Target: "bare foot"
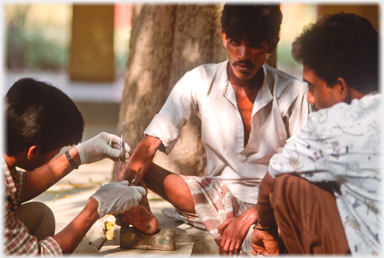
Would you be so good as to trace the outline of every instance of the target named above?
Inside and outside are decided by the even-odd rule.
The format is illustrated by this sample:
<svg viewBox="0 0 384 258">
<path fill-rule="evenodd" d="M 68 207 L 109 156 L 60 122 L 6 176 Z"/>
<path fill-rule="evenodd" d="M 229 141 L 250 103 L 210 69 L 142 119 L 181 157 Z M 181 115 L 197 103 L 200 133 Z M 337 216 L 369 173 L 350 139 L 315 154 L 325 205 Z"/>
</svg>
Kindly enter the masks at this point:
<svg viewBox="0 0 384 258">
<path fill-rule="evenodd" d="M 150 209 L 148 200 L 146 196 L 144 196 L 138 206 L 131 208 L 123 213 L 115 215 L 116 219 L 116 224 L 120 226 L 127 226 L 131 225 L 135 228 L 146 234 L 155 234 L 159 229 L 159 223 L 157 218 L 152 214 Z M 142 181 L 138 184 L 147 189 L 146 184 Z"/>
<path fill-rule="evenodd" d="M 159 229 L 159 223 L 156 217 L 146 208 L 141 204 L 137 205 L 139 206 L 134 207 L 127 211 L 123 213 L 115 215 L 116 219 L 116 224 L 122 226 L 128 226 L 131 224 L 132 226 L 146 234 L 152 234 L 156 233 Z"/>
</svg>

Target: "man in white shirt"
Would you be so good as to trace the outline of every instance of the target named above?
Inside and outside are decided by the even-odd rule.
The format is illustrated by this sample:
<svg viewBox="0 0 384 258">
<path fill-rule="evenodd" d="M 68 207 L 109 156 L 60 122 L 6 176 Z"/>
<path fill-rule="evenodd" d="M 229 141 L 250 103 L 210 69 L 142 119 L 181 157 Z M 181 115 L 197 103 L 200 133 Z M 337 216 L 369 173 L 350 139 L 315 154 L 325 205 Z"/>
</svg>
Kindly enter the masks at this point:
<svg viewBox="0 0 384 258">
<path fill-rule="evenodd" d="M 241 250 L 250 253 L 251 247 L 251 233 L 250 228 L 257 218 L 256 208 L 258 184 L 266 173 L 269 160 L 289 137 L 300 131 L 307 119 L 308 107 L 306 100 L 306 84 L 291 76 L 264 64 L 268 54 L 273 52 L 279 39 L 279 33 L 282 15 L 278 5 L 244 5 L 238 6 L 226 4 L 222 14 L 222 39 L 228 54 L 228 60 L 218 64 L 208 64 L 202 65 L 186 73 L 174 87 L 166 102 L 145 131 L 146 138 L 138 144 L 128 163 L 129 171 L 140 171 L 135 182 L 143 180 L 149 188 L 173 204 L 183 220 L 196 226 L 207 229 L 216 239 L 220 246 L 220 253 L 237 254 Z M 151 162 L 157 149 L 169 153 L 177 142 L 183 127 L 192 113 L 197 113 L 201 120 L 202 141 L 207 155 L 207 173 L 205 177 L 182 176 L 169 172 Z M 147 209 L 140 205 L 124 215 L 117 217 L 120 224 L 129 223 L 138 229 L 149 234 L 158 231 L 158 221 Z M 128 173 L 125 179 L 131 180 L 136 173 Z M 248 241 L 243 241 L 248 234 Z M 139 215 L 135 216 L 134 209 Z"/>
<path fill-rule="evenodd" d="M 381 176 L 379 165 L 381 156 L 380 103 L 381 96 L 378 92 L 378 33 L 366 19 L 354 14 L 339 13 L 322 17 L 314 24 L 305 30 L 292 46 L 293 56 L 303 64 L 303 76 L 309 85 L 308 102 L 313 103 L 319 111 L 311 114 L 303 130 L 289 140 L 280 153 L 273 156 L 270 162 L 269 171 L 261 182 L 257 208 L 259 218 L 253 235 L 254 253 L 267 254 L 279 254 L 277 229 L 280 228 L 280 236 L 289 254 L 348 254 L 364 256 L 370 255 L 381 256 L 381 204 L 380 200 Z"/>
</svg>

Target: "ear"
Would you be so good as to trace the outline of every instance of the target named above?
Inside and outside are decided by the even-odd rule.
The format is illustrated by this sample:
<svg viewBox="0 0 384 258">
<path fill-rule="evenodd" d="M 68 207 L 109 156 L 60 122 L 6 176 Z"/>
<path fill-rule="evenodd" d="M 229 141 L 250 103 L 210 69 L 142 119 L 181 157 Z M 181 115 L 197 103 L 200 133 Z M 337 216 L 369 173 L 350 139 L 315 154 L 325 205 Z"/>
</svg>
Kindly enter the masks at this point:
<svg viewBox="0 0 384 258">
<path fill-rule="evenodd" d="M 223 30 L 221 30 L 221 35 L 224 47 L 227 48 L 227 36 Z"/>
<path fill-rule="evenodd" d="M 277 37 L 272 38 L 268 43 L 268 48 L 267 53 L 270 54 L 274 51 L 276 47 L 278 42 L 279 42 L 279 37 L 275 36 Z"/>
<path fill-rule="evenodd" d="M 27 159 L 30 160 L 34 159 L 35 158 L 39 155 L 40 151 L 40 146 L 33 145 L 31 146 L 27 149 Z"/>
<path fill-rule="evenodd" d="M 341 102 L 345 102 L 349 103 L 350 101 L 350 96 L 349 87 L 345 80 L 342 77 L 338 77 L 337 80 L 336 84 L 333 85 L 337 99 Z"/>
</svg>

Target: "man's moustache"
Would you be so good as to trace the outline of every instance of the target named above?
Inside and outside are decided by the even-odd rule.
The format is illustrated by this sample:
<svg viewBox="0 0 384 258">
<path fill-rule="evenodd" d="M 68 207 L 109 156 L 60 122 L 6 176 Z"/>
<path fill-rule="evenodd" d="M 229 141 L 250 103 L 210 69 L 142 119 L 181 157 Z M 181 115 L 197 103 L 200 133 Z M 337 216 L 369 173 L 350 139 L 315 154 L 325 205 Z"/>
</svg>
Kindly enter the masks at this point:
<svg viewBox="0 0 384 258">
<path fill-rule="evenodd" d="M 246 61 L 236 61 L 232 63 L 233 66 L 241 64 L 244 65 L 248 66 L 252 66 L 252 67 L 255 65 L 250 62 Z"/>
</svg>

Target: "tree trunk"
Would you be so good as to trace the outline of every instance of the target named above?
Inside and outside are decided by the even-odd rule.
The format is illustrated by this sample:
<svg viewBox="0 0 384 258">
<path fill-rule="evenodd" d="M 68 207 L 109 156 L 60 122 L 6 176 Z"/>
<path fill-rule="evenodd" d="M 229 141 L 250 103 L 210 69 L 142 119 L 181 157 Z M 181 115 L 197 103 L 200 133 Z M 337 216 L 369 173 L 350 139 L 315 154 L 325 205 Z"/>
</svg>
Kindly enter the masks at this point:
<svg viewBox="0 0 384 258">
<path fill-rule="evenodd" d="M 180 4 L 170 5 L 134 4 L 133 9 L 132 27 L 130 49 L 125 78 L 125 86 L 120 107 L 119 122 L 117 126 L 118 135 L 120 135 L 122 121 L 126 122 L 125 138 L 132 150 L 144 136 L 144 131 L 154 116 L 158 113 L 176 82 L 188 71 L 202 64 L 220 62 L 226 60 L 226 51 L 223 46 L 220 34 L 221 27 L 220 22 L 221 13 L 223 5 L 192 5 Z M 172 172 L 185 175 L 204 175 L 205 164 L 204 159 L 204 149 L 200 140 L 200 120 L 193 114 L 181 133 L 181 137 L 172 152 L 168 156 L 158 151 L 154 159 L 155 163 Z"/>
</svg>

